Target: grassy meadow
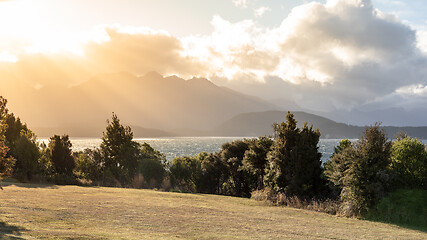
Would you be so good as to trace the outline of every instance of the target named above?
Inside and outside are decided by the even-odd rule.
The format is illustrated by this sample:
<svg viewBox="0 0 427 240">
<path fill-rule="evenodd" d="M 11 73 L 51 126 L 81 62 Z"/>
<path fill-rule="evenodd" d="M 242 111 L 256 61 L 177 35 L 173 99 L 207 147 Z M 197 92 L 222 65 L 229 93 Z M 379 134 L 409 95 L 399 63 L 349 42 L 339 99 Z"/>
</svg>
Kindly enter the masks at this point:
<svg viewBox="0 0 427 240">
<path fill-rule="evenodd" d="M 148 190 L 96 187 L 63 186 L 14 183 L 3 183 L 4 190 L 0 192 L 0 235 L 2 239 L 427 239 L 427 233 L 403 228 L 392 225 L 333 216 L 321 213 L 284 207 L 269 206 L 265 203 L 250 199 L 213 195 L 173 193 Z"/>
</svg>

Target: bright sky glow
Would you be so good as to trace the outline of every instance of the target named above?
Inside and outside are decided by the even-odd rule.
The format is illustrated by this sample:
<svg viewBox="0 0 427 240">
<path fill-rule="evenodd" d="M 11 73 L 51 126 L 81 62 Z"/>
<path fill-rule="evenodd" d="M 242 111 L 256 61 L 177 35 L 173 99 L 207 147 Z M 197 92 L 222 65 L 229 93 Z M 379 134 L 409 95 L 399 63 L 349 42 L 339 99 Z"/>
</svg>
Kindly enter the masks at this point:
<svg viewBox="0 0 427 240">
<path fill-rule="evenodd" d="M 427 54 L 427 5 L 424 0 L 288 0 L 284 1 L 272 0 L 128 0 L 124 1 L 110 0 L 0 0 L 0 69 L 5 74 L 27 81 L 32 81 L 31 86 L 40 86 L 57 81 L 66 81 L 68 85 L 81 82 L 98 73 L 129 72 L 138 76 L 153 70 L 165 75 L 175 74 L 185 78 L 202 77 L 213 79 L 225 85 L 233 85 L 237 89 L 244 84 L 256 95 L 258 84 L 280 79 L 284 90 L 291 95 L 297 92 L 300 96 L 321 90 L 319 99 L 331 98 L 328 109 L 371 102 L 375 99 L 384 99 L 391 95 L 412 93 L 417 96 L 425 92 L 427 82 Z M 267 93 L 264 97 L 279 98 L 282 94 L 271 96 Z M 278 86 L 271 86 L 272 91 L 277 91 Z M 313 105 L 307 107 L 312 109 L 319 106 Z M 319 101 L 310 101 L 320 105 Z M 347 94 L 351 90 L 355 93 Z"/>
</svg>

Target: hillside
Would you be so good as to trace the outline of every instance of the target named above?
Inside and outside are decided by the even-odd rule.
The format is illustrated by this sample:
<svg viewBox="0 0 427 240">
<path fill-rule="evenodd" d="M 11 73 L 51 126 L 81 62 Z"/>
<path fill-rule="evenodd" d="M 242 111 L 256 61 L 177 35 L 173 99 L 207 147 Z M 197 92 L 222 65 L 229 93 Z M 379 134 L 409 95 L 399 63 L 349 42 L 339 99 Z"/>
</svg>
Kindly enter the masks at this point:
<svg viewBox="0 0 427 240">
<path fill-rule="evenodd" d="M 256 112 L 240 114 L 234 117 L 213 129 L 213 131 L 219 135 L 232 136 L 253 136 L 272 135 L 274 131 L 272 127 L 273 123 L 279 123 L 286 120 L 285 119 L 287 112 L 279 111 L 268 111 L 264 112 Z M 363 128 L 354 126 L 350 126 L 342 123 L 338 123 L 326 118 L 321 117 L 316 115 L 303 112 L 293 112 L 295 118 L 298 122 L 298 126 L 301 127 L 306 122 L 313 125 L 315 128 L 319 128 L 323 138 L 358 138 L 360 135 Z"/>
<path fill-rule="evenodd" d="M 210 131 L 211 135 L 226 136 L 255 136 L 272 135 L 273 131 L 272 124 L 284 121 L 287 112 L 281 111 L 268 111 L 264 112 L 256 112 L 240 114 L 219 125 Z M 319 128 L 321 134 L 321 138 L 341 139 L 344 138 L 359 138 L 362 134 L 365 128 L 365 127 L 344 124 L 316 115 L 298 111 L 293 112 L 300 128 L 306 122 L 310 125 L 312 124 L 314 128 Z M 427 127 L 398 127 L 384 126 L 383 129 L 387 132 L 388 137 L 392 138 L 401 132 L 407 133 L 410 136 L 422 139 L 427 139 Z"/>
<path fill-rule="evenodd" d="M 101 74 L 77 85 L 66 87 L 58 85 L 48 85 L 38 89 L 16 85 L 11 85 L 6 88 L 0 88 L 0 94 L 8 99 L 10 110 L 26 122 L 32 128 L 39 130 L 35 132 L 40 136 L 50 136 L 48 129 L 59 129 L 73 136 L 81 136 L 82 131 L 86 136 L 100 136 L 106 124 L 106 120 L 111 117 L 111 113 L 115 112 L 124 124 L 151 129 L 160 129 L 165 132 L 174 129 L 185 129 L 206 130 L 240 113 L 256 111 L 274 110 L 275 106 L 258 98 L 243 94 L 224 87 L 220 87 L 205 79 L 196 78 L 185 80 L 174 76 L 164 77 L 152 71 L 144 76 L 138 77 L 128 73 Z"/>
<path fill-rule="evenodd" d="M 116 188 L 63 186 L 28 184 L 6 185 L 0 195 L 0 238 L 13 239 L 171 239 L 426 239 L 427 233 L 410 230 L 387 224 L 338 217 L 320 213 L 283 207 L 275 207 L 249 199 L 214 195 L 174 193 L 145 190 Z"/>
</svg>

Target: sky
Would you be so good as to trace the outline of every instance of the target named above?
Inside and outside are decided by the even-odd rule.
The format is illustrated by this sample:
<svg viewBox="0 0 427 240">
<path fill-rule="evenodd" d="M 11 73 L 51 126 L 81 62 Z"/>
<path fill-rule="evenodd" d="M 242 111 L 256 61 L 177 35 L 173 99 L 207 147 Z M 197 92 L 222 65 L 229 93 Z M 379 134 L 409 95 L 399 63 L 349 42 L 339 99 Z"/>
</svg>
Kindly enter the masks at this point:
<svg viewBox="0 0 427 240">
<path fill-rule="evenodd" d="M 177 75 L 184 78 L 203 77 L 221 85 L 278 103 L 294 102 L 303 109 L 326 112 L 358 110 L 371 111 L 398 108 L 414 111 L 425 108 L 427 101 L 427 14 L 427 4 L 421 0 L 327 0 L 319 1 L 297 0 L 139 0 L 0 0 L 0 81 L 11 81 L 24 83 L 38 89 L 53 84 L 72 85 L 86 80 L 98 73 L 128 72 L 137 75 L 143 75 L 151 71 L 156 71 L 164 75 Z"/>
</svg>

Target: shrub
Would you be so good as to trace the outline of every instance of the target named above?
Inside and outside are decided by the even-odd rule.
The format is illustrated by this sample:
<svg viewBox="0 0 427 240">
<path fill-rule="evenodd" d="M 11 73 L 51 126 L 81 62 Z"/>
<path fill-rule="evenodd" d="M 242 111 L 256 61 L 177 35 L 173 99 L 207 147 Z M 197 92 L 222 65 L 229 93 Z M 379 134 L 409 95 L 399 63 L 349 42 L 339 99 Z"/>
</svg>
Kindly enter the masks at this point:
<svg viewBox="0 0 427 240">
<path fill-rule="evenodd" d="M 393 144 L 391 152 L 391 161 L 390 166 L 392 170 L 396 176 L 396 185 L 400 187 L 416 188 L 427 189 L 427 156 L 426 147 L 417 139 L 412 138 L 408 137 L 398 138 Z"/>
<path fill-rule="evenodd" d="M 396 224 L 425 231 L 427 231 L 427 190 L 411 189 L 400 189 L 391 193 L 387 196 L 379 201 L 375 206 L 370 209 L 366 215 L 366 219 Z"/>
<path fill-rule="evenodd" d="M 93 183 L 99 183 L 102 179 L 102 167 L 101 163 L 102 161 L 102 157 L 99 149 L 97 148 L 95 149 L 85 149 L 84 151 L 75 153 L 73 154 L 75 159 L 76 166 L 74 172 L 77 177 L 82 180 L 84 179 Z"/>
</svg>

